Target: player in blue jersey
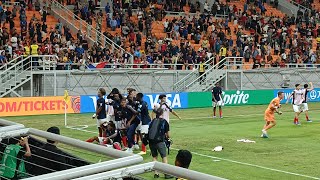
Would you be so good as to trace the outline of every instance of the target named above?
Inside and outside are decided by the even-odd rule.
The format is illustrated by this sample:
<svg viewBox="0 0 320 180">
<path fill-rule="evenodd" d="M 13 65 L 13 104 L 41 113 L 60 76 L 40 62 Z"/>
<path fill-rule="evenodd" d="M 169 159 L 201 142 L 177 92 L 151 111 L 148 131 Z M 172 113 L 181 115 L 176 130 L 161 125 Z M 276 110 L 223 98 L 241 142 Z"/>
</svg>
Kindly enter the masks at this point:
<svg viewBox="0 0 320 180">
<path fill-rule="evenodd" d="M 140 131 L 141 136 L 141 140 L 147 133 L 148 135 L 149 124 L 151 121 L 151 120 L 148 109 L 148 105 L 146 101 L 143 101 L 143 95 L 142 93 L 138 93 L 136 96 L 137 103 L 136 108 L 139 114 L 138 117 L 139 118 L 141 122 L 139 126 L 137 128 L 138 133 Z M 142 141 L 142 145 L 141 152 L 138 154 L 142 155 L 146 154 L 146 146 Z"/>
<path fill-rule="evenodd" d="M 99 88 L 98 93 L 98 98 L 96 106 L 96 112 L 92 117 L 93 119 L 97 119 L 97 125 L 99 132 L 99 137 L 105 137 L 105 133 L 104 135 L 101 126 L 103 123 L 107 122 L 106 115 L 106 105 L 104 97 L 106 94 L 106 90 L 103 88 Z"/>
<path fill-rule="evenodd" d="M 223 100 L 222 95 L 222 88 L 218 85 L 220 84 L 216 84 L 214 88 L 212 90 L 212 98 L 213 114 L 213 118 L 216 118 L 216 108 L 219 107 L 219 114 L 220 118 L 223 118 L 222 113 Z"/>
<path fill-rule="evenodd" d="M 305 114 L 307 122 L 311 122 L 313 121 L 309 119 L 308 111 L 308 109 L 309 111 L 307 102 L 308 100 L 308 93 L 314 89 L 312 82 L 308 83 L 310 84 L 310 89 L 308 84 L 304 84 L 304 89 L 302 89 L 303 94 L 304 98 L 304 101 L 302 103 L 302 111 L 306 113 Z"/>
</svg>

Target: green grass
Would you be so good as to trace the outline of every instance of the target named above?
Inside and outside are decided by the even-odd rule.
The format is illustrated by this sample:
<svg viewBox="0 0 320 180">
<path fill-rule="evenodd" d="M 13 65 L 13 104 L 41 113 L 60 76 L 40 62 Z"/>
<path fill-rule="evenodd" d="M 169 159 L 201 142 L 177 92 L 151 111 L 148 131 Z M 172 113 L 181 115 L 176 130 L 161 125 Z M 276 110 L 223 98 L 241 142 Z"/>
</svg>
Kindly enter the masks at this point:
<svg viewBox="0 0 320 180">
<path fill-rule="evenodd" d="M 255 167 L 224 160 L 216 161 L 212 158 L 199 155 L 199 154 L 247 163 L 289 172 L 315 177 L 320 177 L 320 145 L 319 141 L 320 109 L 320 104 L 312 103 L 308 105 L 311 110 L 310 116 L 314 122 L 306 124 L 304 114 L 301 114 L 300 119 L 302 125 L 298 127 L 293 125 L 293 114 L 291 105 L 283 105 L 282 110 L 284 113 L 280 116 L 276 115 L 278 125 L 269 131 L 270 139 L 264 139 L 260 138 L 261 132 L 264 122 L 263 115 L 266 105 L 252 106 L 228 107 L 224 107 L 224 119 L 214 119 L 210 118 L 212 115 L 211 108 L 180 110 L 176 111 L 182 116 L 182 121 L 171 118 L 171 135 L 174 142 L 172 147 L 176 149 L 187 149 L 198 154 L 193 154 L 192 163 L 190 169 L 229 179 L 257 180 L 266 179 L 309 179 L 311 178 L 293 175 L 282 172 Z M 60 127 L 63 135 L 79 139 L 84 140 L 92 136 L 93 134 L 75 130 L 71 130 L 64 127 L 64 115 L 48 115 L 44 116 L 12 117 L 5 118 L 25 125 L 29 127 L 45 130 L 49 127 L 54 125 Z M 91 125 L 86 130 L 96 131 L 95 122 L 91 118 L 91 114 L 69 114 L 68 119 L 69 125 Z M 109 159 L 94 156 L 80 152 L 69 151 L 79 156 L 94 162 Z M 256 143 L 240 143 L 236 140 L 243 138 L 256 141 Z M 169 156 L 169 161 L 172 165 L 177 151 L 172 150 Z M 220 144 L 225 149 L 221 152 L 213 152 L 212 149 Z M 150 155 L 144 155 L 145 162 L 151 161 Z M 151 180 L 151 175 L 147 175 L 146 177 Z"/>
</svg>

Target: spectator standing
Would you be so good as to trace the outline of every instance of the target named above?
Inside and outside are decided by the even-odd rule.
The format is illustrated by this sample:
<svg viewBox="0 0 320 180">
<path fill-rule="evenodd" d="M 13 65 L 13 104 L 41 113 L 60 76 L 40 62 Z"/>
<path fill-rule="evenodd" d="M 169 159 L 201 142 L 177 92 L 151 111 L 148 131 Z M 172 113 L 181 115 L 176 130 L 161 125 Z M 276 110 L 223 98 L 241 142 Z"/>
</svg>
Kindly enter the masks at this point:
<svg viewBox="0 0 320 180">
<path fill-rule="evenodd" d="M 22 178 L 27 177 L 27 175 L 23 158 L 26 157 L 30 157 L 31 155 L 31 151 L 29 145 L 27 136 L 23 138 L 19 137 L 17 138 L 10 138 L 9 140 L 9 144 L 5 149 L 3 153 L 2 158 L 0 170 L 0 176 L 5 178 L 6 179 L 8 178 L 14 180 Z"/>
<path fill-rule="evenodd" d="M 59 149 L 56 146 L 58 142 L 53 141 L 48 139 L 46 144 L 41 147 L 40 151 L 36 153 L 37 157 L 36 159 L 34 156 L 36 164 L 46 168 L 39 168 L 36 172 L 35 170 L 35 175 L 39 175 L 51 173 L 55 171 L 60 171 L 68 169 L 66 165 L 66 155 Z M 60 135 L 60 129 L 57 127 L 50 127 L 47 131 L 47 132 L 55 134 Z M 48 159 L 52 160 L 54 161 L 49 162 L 48 163 Z M 39 158 L 42 157 L 44 158 Z"/>
</svg>

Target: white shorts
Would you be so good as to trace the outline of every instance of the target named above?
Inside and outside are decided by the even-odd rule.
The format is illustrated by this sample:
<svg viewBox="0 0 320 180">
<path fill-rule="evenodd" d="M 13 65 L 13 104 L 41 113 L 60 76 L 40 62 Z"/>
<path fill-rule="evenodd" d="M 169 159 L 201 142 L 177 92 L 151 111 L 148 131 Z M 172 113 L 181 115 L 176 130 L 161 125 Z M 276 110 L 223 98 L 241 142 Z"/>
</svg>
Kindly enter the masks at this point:
<svg viewBox="0 0 320 180">
<path fill-rule="evenodd" d="M 137 128 L 137 130 L 140 130 L 140 133 L 143 134 L 148 134 L 149 125 L 142 125 L 140 124 Z"/>
<path fill-rule="evenodd" d="M 139 122 L 141 123 L 137 126 L 136 131 L 140 131 L 141 134 L 148 134 L 149 125 L 142 125 L 142 122 Z"/>
<path fill-rule="evenodd" d="M 109 122 L 111 121 L 114 122 L 115 117 L 111 115 L 108 114 L 106 118 L 108 123 Z"/>
<path fill-rule="evenodd" d="M 310 110 L 308 108 L 308 104 L 306 103 L 302 103 L 302 108 L 303 112 Z"/>
<path fill-rule="evenodd" d="M 140 122 L 135 131 L 136 135 L 137 133 L 137 131 L 141 131 L 142 122 L 140 120 Z"/>
<path fill-rule="evenodd" d="M 298 113 L 301 112 L 301 106 L 299 105 L 293 105 L 293 108 L 294 112 Z"/>
<path fill-rule="evenodd" d="M 103 144 L 104 138 L 105 137 L 98 137 L 99 143 L 99 144 Z"/>
<path fill-rule="evenodd" d="M 114 121 L 115 126 L 117 130 L 126 129 L 126 123 L 125 125 L 123 121 Z"/>
<path fill-rule="evenodd" d="M 223 106 L 223 104 L 222 100 L 218 101 L 219 102 L 212 101 L 212 106 L 215 107 L 219 106 Z"/>
<path fill-rule="evenodd" d="M 104 144 L 105 137 L 98 137 L 99 141 L 99 144 L 102 144 L 100 145 Z M 112 143 L 112 140 L 110 139 L 109 138 L 110 142 L 107 143 Z"/>
<path fill-rule="evenodd" d="M 99 127 L 104 123 L 109 121 L 106 119 L 97 119 L 97 127 Z"/>
</svg>

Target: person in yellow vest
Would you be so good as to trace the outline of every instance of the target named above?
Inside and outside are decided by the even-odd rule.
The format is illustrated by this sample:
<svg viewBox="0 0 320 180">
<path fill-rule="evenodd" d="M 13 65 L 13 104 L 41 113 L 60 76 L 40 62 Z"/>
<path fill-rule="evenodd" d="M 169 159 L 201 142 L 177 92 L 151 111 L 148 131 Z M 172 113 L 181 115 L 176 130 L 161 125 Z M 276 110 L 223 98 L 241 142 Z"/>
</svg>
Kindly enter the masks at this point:
<svg viewBox="0 0 320 180">
<path fill-rule="evenodd" d="M 23 57 L 25 58 L 29 56 L 30 54 L 30 47 L 27 42 L 24 44 L 24 50 Z M 23 63 L 24 70 L 25 70 L 31 65 L 29 64 L 28 63 L 29 59 L 26 59 Z"/>
<path fill-rule="evenodd" d="M 203 80 L 204 82 L 206 77 L 205 76 L 205 66 L 203 65 L 205 65 L 203 61 L 204 60 L 201 60 L 199 66 L 198 70 L 199 70 L 200 84 L 202 84 Z"/>
<path fill-rule="evenodd" d="M 226 57 L 227 51 L 227 47 L 226 49 L 225 45 L 222 45 L 222 46 L 219 53 L 220 59 L 221 60 L 222 60 Z"/>
<path fill-rule="evenodd" d="M 32 41 L 32 43 L 30 47 L 31 49 L 31 54 L 33 57 L 31 58 L 33 66 L 35 67 L 33 68 L 37 68 L 38 66 L 38 59 L 37 55 L 38 57 L 38 52 L 39 48 L 38 43 L 37 45 L 35 41 Z"/>
<path fill-rule="evenodd" d="M 316 39 L 317 44 L 319 47 L 320 43 L 320 37 L 319 35 Z"/>
<path fill-rule="evenodd" d="M 223 43 L 219 53 L 219 58 L 220 56 L 219 61 L 220 61 L 224 60 L 227 54 L 227 49 L 225 45 Z M 220 69 L 224 68 L 224 63 L 223 65 L 218 68 Z"/>
<path fill-rule="evenodd" d="M 26 57 L 30 55 L 30 48 L 26 42 L 24 48 L 24 52 L 23 56 Z"/>
<path fill-rule="evenodd" d="M 179 150 L 177 155 L 176 156 L 175 162 L 175 166 L 178 166 L 179 167 L 188 169 L 190 165 L 192 159 L 192 155 L 190 151 L 186 150 Z M 178 180 L 185 180 L 187 179 L 180 178 L 175 179 Z"/>
</svg>

